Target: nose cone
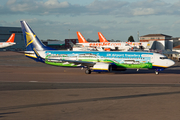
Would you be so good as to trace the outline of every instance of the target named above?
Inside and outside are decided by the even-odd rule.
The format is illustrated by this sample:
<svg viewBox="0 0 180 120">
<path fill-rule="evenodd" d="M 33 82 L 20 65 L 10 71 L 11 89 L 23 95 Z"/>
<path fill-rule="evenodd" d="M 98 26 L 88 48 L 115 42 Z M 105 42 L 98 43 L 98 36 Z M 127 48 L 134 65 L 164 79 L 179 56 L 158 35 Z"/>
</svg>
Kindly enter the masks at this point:
<svg viewBox="0 0 180 120">
<path fill-rule="evenodd" d="M 175 63 L 173 60 L 168 60 L 168 67 L 173 66 Z"/>
</svg>

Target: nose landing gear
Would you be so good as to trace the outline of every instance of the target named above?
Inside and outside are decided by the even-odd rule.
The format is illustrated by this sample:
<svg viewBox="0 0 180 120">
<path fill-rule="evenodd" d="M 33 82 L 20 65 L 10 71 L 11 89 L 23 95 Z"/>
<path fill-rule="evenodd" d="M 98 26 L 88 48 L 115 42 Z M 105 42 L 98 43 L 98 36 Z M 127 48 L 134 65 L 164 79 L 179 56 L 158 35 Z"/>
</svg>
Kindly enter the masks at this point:
<svg viewBox="0 0 180 120">
<path fill-rule="evenodd" d="M 163 68 L 159 68 L 155 70 L 155 74 L 158 75 L 159 73 L 159 71 L 163 71 L 165 69 Z"/>
<path fill-rule="evenodd" d="M 156 70 L 155 73 L 157 75 L 160 73 Z"/>
</svg>

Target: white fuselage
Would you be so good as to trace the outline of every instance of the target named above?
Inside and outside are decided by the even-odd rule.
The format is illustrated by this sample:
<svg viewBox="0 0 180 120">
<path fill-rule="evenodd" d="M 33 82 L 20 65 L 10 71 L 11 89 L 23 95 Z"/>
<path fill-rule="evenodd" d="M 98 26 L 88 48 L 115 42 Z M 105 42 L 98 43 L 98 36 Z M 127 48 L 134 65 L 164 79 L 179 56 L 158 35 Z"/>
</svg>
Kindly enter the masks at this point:
<svg viewBox="0 0 180 120">
<path fill-rule="evenodd" d="M 130 57 L 136 54 L 136 53 L 139 54 L 139 52 L 112 52 L 114 51 L 110 52 L 105 52 L 91 51 L 87 52 L 89 51 L 53 51 L 57 54 L 61 53 L 65 54 L 69 55 L 67 54 L 72 54 L 72 53 L 76 56 L 73 56 L 79 58 L 79 54 L 84 53 L 91 53 L 89 54 L 93 53 L 94 55 L 98 54 L 96 55 L 102 54 L 102 57 L 98 58 L 99 59 L 106 59 L 118 61 L 118 62 L 124 60 L 128 60 L 129 63 L 129 60 L 134 61 L 132 60 L 143 62 L 148 62 L 152 63 L 152 66 L 157 67 L 167 68 L 175 64 L 175 62 L 169 59 L 165 56 L 161 54 L 155 53 L 144 54 L 142 53 L 139 55 L 142 57 L 132 57 L 132 58 Z M 46 51 L 38 51 L 39 54 L 44 58 L 46 58 Z M 129 57 L 122 57 L 122 55 L 125 55 Z M 91 59 L 97 59 L 96 57 L 92 57 Z M 143 58 L 148 58 L 150 59 L 145 59 Z M 104 56 L 104 55 L 108 55 L 109 56 Z M 117 57 L 119 56 L 121 55 L 121 57 Z M 61 59 L 59 58 L 57 57 L 57 59 Z M 68 56 L 67 58 L 69 59 Z M 32 57 L 32 54 L 31 55 Z M 35 58 L 35 55 L 34 56 Z"/>
<path fill-rule="evenodd" d="M 76 44 L 80 44 L 84 46 L 85 47 L 100 47 L 107 48 L 116 49 L 117 46 L 118 50 L 124 50 L 125 51 L 129 49 L 130 48 L 132 47 L 125 42 L 117 42 L 119 43 L 113 42 L 102 42 L 104 43 L 100 42 L 97 43 L 93 42 L 95 43 L 91 42 L 93 43 L 78 43 Z"/>
<path fill-rule="evenodd" d="M 144 48 L 148 48 L 146 47 L 150 44 L 147 42 L 92 42 L 90 43 L 78 43 L 76 44 L 83 45 L 85 47 L 101 47 L 114 49 L 118 48 L 118 50 L 126 51 L 130 49 L 131 47 L 135 47 L 139 48 L 139 46 L 143 46 Z"/>
</svg>

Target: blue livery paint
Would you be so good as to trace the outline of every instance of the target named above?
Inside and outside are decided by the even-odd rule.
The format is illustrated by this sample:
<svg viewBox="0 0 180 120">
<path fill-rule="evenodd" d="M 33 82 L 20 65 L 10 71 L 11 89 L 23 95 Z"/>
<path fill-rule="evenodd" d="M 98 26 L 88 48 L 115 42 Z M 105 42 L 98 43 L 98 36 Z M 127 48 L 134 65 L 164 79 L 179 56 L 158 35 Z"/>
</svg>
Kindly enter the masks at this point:
<svg viewBox="0 0 180 120">
<path fill-rule="evenodd" d="M 26 22 L 25 24 L 25 21 L 20 21 L 23 34 L 23 36 L 24 38 L 27 51 L 33 51 L 33 47 L 34 48 L 37 50 L 55 50 L 55 49 L 45 46 L 39 39 L 37 36 L 29 26 Z"/>
</svg>

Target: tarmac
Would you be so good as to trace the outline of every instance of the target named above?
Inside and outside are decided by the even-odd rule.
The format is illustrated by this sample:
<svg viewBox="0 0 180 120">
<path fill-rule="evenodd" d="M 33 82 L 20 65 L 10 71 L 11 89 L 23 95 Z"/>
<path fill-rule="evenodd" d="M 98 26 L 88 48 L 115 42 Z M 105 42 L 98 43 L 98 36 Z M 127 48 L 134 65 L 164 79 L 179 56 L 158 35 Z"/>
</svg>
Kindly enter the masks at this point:
<svg viewBox="0 0 180 120">
<path fill-rule="evenodd" d="M 65 120 L 138 120 L 157 120 L 161 119 L 166 120 L 179 120 L 180 104 L 180 63 L 178 62 L 171 68 L 162 71 L 159 75 L 155 75 L 154 71 L 150 70 L 143 70 L 137 71 L 133 69 L 121 72 L 107 73 L 100 73 L 85 74 L 85 72 L 79 68 L 69 68 L 52 66 L 37 62 L 31 59 L 25 57 L 23 53 L 11 52 L 5 51 L 7 52 L 0 52 L 0 101 L 0 120 L 41 120 L 39 119 L 48 120 L 56 119 Z"/>
</svg>

